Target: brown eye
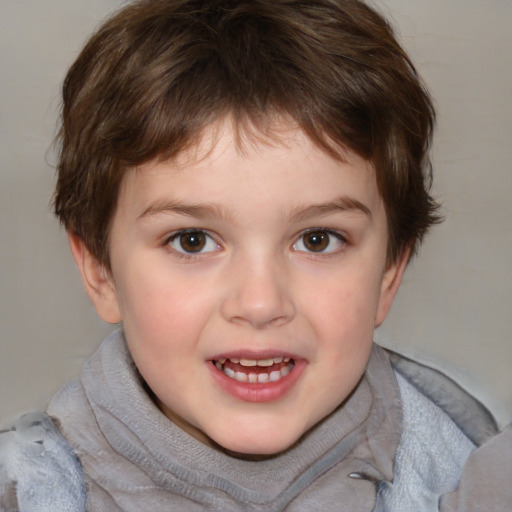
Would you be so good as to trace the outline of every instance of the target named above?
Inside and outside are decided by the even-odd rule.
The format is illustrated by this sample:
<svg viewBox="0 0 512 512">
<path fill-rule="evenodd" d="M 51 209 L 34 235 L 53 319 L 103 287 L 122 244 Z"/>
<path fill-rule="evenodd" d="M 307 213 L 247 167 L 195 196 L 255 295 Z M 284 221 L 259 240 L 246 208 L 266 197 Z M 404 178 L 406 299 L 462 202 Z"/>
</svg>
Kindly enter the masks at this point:
<svg viewBox="0 0 512 512">
<path fill-rule="evenodd" d="M 183 234 L 179 237 L 179 241 L 182 248 L 185 252 L 194 253 L 199 252 L 203 249 L 206 244 L 206 238 L 204 233 L 198 232 L 192 232 Z"/>
<path fill-rule="evenodd" d="M 309 232 L 303 236 L 304 245 L 309 251 L 314 252 L 322 252 L 328 247 L 330 240 L 328 233 L 321 231 L 317 231 L 313 232 Z"/>
<path fill-rule="evenodd" d="M 293 246 L 293 250 L 312 253 L 328 253 L 333 252 L 342 247 L 345 242 L 344 237 L 336 232 L 319 229 L 309 231 L 303 234 L 302 235 Z"/>
<path fill-rule="evenodd" d="M 208 234 L 203 231 L 197 230 L 199 231 L 190 230 L 192 231 L 184 231 L 176 233 L 169 241 L 169 245 L 176 251 L 180 253 L 191 254 L 196 254 L 214 251 L 219 249 L 219 247 L 213 239 Z"/>
</svg>

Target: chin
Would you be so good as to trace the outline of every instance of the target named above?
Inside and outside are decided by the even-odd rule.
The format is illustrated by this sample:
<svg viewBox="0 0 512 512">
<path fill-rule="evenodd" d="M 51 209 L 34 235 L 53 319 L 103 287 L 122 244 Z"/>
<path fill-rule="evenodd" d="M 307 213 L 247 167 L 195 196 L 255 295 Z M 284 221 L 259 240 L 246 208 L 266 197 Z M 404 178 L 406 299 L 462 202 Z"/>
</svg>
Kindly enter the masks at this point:
<svg viewBox="0 0 512 512">
<path fill-rule="evenodd" d="M 226 446 L 218 445 L 218 449 L 219 449 L 228 455 L 235 458 L 250 460 L 263 460 L 278 456 L 288 450 L 294 443 L 290 444 L 286 444 L 278 446 L 270 446 L 266 445 L 258 446 L 249 446 L 251 447 L 234 445 L 233 444 L 232 449 Z"/>
<path fill-rule="evenodd" d="M 257 459 L 276 456 L 288 450 L 298 442 L 302 433 L 297 433 L 286 435 L 278 429 L 268 429 L 264 432 L 255 433 L 247 432 L 247 434 L 240 438 L 240 432 L 231 436 L 222 436 L 213 441 L 218 448 L 230 455 L 239 458 Z"/>
</svg>

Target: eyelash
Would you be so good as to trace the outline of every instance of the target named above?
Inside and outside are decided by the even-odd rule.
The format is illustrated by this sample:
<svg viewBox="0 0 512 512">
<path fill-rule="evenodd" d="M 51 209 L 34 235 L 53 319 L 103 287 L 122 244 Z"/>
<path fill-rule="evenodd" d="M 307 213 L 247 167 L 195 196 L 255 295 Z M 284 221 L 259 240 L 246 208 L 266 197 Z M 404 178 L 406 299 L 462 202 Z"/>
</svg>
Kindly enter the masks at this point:
<svg viewBox="0 0 512 512">
<path fill-rule="evenodd" d="M 164 246 L 168 248 L 176 256 L 184 259 L 191 260 L 203 256 L 221 249 L 221 247 L 215 240 L 213 236 L 203 229 L 197 229 L 191 228 L 177 231 L 165 239 Z M 326 257 L 337 253 L 348 243 L 346 237 L 340 233 L 336 231 L 324 228 L 311 228 L 301 232 L 292 245 L 294 251 L 306 254 L 310 257 Z M 199 248 L 197 252 L 185 250 L 180 243 L 182 251 L 172 245 L 175 241 L 187 235 L 191 235 L 204 236 L 203 246 Z M 315 251 L 307 248 L 304 242 L 305 238 L 309 235 L 327 235 L 327 246 L 323 248 L 319 245 L 321 250 Z M 334 240 L 339 245 L 333 249 L 327 250 Z M 202 250 L 212 244 L 216 244 L 214 248 L 209 247 L 209 251 Z M 302 244 L 305 248 L 296 248 Z M 326 239 L 319 239 L 320 244 Z"/>
<path fill-rule="evenodd" d="M 336 254 L 348 243 L 347 238 L 343 235 L 340 232 L 324 228 L 312 228 L 300 233 L 300 234 L 292 246 L 295 251 L 304 253 L 311 257 L 324 257 Z M 309 235 L 314 235 L 312 234 L 327 235 L 327 246 L 321 250 L 317 251 L 304 249 L 298 249 L 297 245 L 301 243 L 304 245 L 304 239 Z M 338 247 L 325 251 L 332 243 L 334 238 L 336 243 L 337 241 Z"/>
<path fill-rule="evenodd" d="M 208 232 L 202 229 L 197 229 L 191 228 L 181 230 L 174 233 L 165 240 L 164 245 L 178 257 L 190 260 L 200 257 L 220 249 L 220 245 L 215 240 Z M 191 235 L 204 236 L 205 238 L 204 244 L 197 252 L 187 251 L 181 246 L 182 251 L 172 246 L 172 243 L 187 235 Z M 215 248 L 205 251 L 202 250 L 211 243 L 215 244 Z"/>
</svg>

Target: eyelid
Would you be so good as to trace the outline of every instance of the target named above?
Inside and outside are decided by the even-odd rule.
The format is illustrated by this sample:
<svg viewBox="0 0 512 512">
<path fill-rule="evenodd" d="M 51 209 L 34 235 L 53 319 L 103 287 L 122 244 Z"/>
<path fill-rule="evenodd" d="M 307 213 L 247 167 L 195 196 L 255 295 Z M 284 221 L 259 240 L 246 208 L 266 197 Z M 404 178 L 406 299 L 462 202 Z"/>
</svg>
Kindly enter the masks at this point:
<svg viewBox="0 0 512 512">
<path fill-rule="evenodd" d="M 221 245 L 217 242 L 216 237 L 207 230 L 199 228 L 183 228 L 175 231 L 165 238 L 163 245 L 176 256 L 189 259 L 196 258 L 206 255 L 221 249 Z M 190 233 L 195 233 L 202 234 L 215 244 L 215 248 L 208 250 L 201 250 L 197 252 L 188 252 L 184 250 L 180 250 L 172 246 L 172 242 L 173 242 L 180 237 Z"/>
<path fill-rule="evenodd" d="M 302 252 L 307 254 L 311 256 L 326 256 L 334 254 L 338 252 L 346 245 L 348 244 L 347 236 L 341 232 L 333 229 L 316 227 L 307 229 L 299 233 L 295 241 L 292 245 L 292 249 L 298 252 Z M 335 248 L 329 250 L 317 251 L 308 250 L 307 248 L 301 249 L 297 249 L 296 246 L 302 241 L 305 236 L 313 233 L 324 233 L 332 237 L 336 238 L 339 243 L 339 246 Z"/>
</svg>

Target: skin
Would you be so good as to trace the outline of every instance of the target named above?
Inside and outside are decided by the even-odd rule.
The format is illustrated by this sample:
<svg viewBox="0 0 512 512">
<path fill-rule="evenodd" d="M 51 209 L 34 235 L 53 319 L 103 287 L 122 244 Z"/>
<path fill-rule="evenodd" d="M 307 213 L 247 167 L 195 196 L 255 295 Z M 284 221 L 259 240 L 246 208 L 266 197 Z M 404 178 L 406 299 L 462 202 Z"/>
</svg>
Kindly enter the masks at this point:
<svg viewBox="0 0 512 512">
<path fill-rule="evenodd" d="M 284 451 L 321 420 L 339 407 L 359 382 L 368 361 L 375 327 L 384 321 L 400 283 L 407 261 L 407 253 L 390 265 L 386 260 L 387 236 L 386 215 L 371 163 L 348 151 L 341 162 L 316 147 L 299 129 L 282 126 L 278 139 L 246 138 L 241 149 L 228 122 L 207 129 L 200 146 L 168 162 L 150 162 L 125 174 L 108 242 L 112 272 L 105 271 L 76 235 L 70 234 L 70 244 L 87 290 L 101 318 L 111 323 L 122 321 L 129 349 L 140 372 L 156 396 L 156 401 L 163 413 L 181 428 L 204 443 L 242 454 L 267 455 Z M 229 356 L 261 359 L 274 356 L 291 357 L 296 367 L 278 384 L 261 386 L 237 383 L 217 369 L 212 362 Z M 191 243 L 204 242 L 193 249 Z"/>
</svg>

